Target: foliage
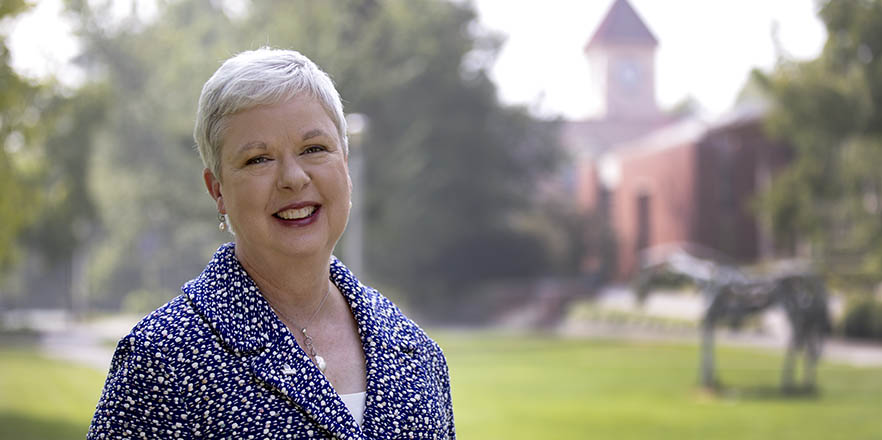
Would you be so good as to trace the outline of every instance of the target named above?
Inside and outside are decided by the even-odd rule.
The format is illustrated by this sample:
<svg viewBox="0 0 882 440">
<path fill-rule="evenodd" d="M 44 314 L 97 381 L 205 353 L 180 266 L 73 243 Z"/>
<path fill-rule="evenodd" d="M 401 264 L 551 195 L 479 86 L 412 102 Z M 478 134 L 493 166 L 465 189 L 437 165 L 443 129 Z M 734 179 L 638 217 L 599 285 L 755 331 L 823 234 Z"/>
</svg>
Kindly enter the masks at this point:
<svg viewBox="0 0 882 440">
<path fill-rule="evenodd" d="M 42 295 L 24 291 L 33 287 L 34 278 L 64 280 L 52 289 L 63 304 L 71 304 L 63 294 L 71 291 L 70 286 L 75 275 L 71 269 L 74 254 L 92 236 L 96 215 L 87 181 L 96 126 L 101 122 L 106 105 L 101 87 L 88 86 L 76 91 L 64 90 L 50 79 L 37 83 L 19 77 L 9 66 L 9 54 L 4 45 L 0 81 L 4 86 L 0 92 L 0 138 L 5 148 L 0 149 L 0 190 L 4 195 L 0 203 L 0 267 L 12 262 L 13 251 L 42 259 L 38 264 L 33 257 L 24 261 L 32 267 L 17 266 L 14 275 L 4 279 L 4 301 L 17 296 L 32 298 Z M 26 7 L 22 2 L 4 3 L 0 15 L 22 10 Z"/>
<path fill-rule="evenodd" d="M 29 224 L 35 217 L 39 201 L 35 185 L 36 177 L 42 165 L 42 156 L 39 146 L 39 126 L 41 114 L 45 109 L 46 95 L 44 90 L 18 75 L 10 65 L 10 53 L 6 43 L 6 35 L 0 33 L 0 195 L 0 269 L 5 269 L 13 261 L 17 238 L 21 230 Z M 21 0 L 4 1 L 0 6 L 0 20 L 8 20 L 27 8 L 28 4 Z"/>
<path fill-rule="evenodd" d="M 39 175 L 43 198 L 42 215 L 29 226 L 23 237 L 28 248 L 43 255 L 51 265 L 70 261 L 75 250 L 93 235 L 97 218 L 92 193 L 88 187 L 92 145 L 95 140 L 97 127 L 103 120 L 107 105 L 104 90 L 96 86 L 87 86 L 68 96 L 54 96 L 44 118 L 45 135 L 44 148 L 47 159 Z"/>
<path fill-rule="evenodd" d="M 225 8 L 226 2 L 199 0 L 160 2 L 158 16 L 149 19 L 133 14 L 110 21 L 110 2 L 68 0 L 68 8 L 77 21 L 84 44 L 83 67 L 105 85 L 108 104 L 94 142 L 89 182 L 106 237 L 95 248 L 91 275 L 95 288 L 117 298 L 141 287 L 150 291 L 175 288 L 198 272 L 218 241 L 230 238 L 216 233 L 212 204 L 201 183 L 201 163 L 193 150 L 192 127 L 199 90 L 220 62 L 234 53 L 264 45 L 299 49 L 331 74 L 343 95 L 346 111 L 366 114 L 371 124 L 359 145 L 366 157 L 364 186 L 354 189 L 365 197 L 367 281 L 396 286 L 414 296 L 415 303 L 425 305 L 432 297 L 454 302 L 464 286 L 487 277 L 527 275 L 542 267 L 547 253 L 538 239 L 521 229 L 513 219 L 532 210 L 535 181 L 552 170 L 558 159 L 555 124 L 534 122 L 521 108 L 500 108 L 485 70 L 499 46 L 496 37 L 475 31 L 475 15 L 468 4 L 435 0 L 408 1 L 400 0 L 250 2 L 244 11 Z"/>
<path fill-rule="evenodd" d="M 795 160 L 774 182 L 770 191 L 762 197 L 761 206 L 769 215 L 776 235 L 788 236 L 794 232 L 809 244 L 812 255 L 829 268 L 836 282 L 847 287 L 868 287 L 882 281 L 882 177 L 878 171 L 882 161 L 882 0 L 838 0 L 820 2 L 820 16 L 827 28 L 828 38 L 820 57 L 806 62 L 781 61 L 772 75 L 754 75 L 772 99 L 773 107 L 769 121 L 770 132 L 792 143 L 795 150 Z"/>
<path fill-rule="evenodd" d="M 845 336 L 850 338 L 875 340 L 882 341 L 882 302 L 871 297 L 865 298 L 852 298 L 848 304 L 840 325 L 841 333 Z"/>
<path fill-rule="evenodd" d="M 163 290 L 153 291 L 145 289 L 139 289 L 129 292 L 123 300 L 122 305 L 122 310 L 126 313 L 137 315 L 145 315 L 163 305 L 180 293 L 174 290 Z"/>
</svg>

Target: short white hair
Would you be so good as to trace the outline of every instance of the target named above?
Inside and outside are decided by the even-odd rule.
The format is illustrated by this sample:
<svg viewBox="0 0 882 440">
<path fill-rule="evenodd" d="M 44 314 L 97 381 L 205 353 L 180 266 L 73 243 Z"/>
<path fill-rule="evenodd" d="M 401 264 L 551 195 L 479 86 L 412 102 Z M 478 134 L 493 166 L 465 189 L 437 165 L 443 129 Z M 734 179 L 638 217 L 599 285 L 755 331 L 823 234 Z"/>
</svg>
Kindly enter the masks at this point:
<svg viewBox="0 0 882 440">
<path fill-rule="evenodd" d="M 194 131 L 194 136 L 200 156 L 205 166 L 213 172 L 216 178 L 220 179 L 220 161 L 224 130 L 229 116 L 255 107 L 280 103 L 289 100 L 302 93 L 317 99 L 332 121 L 342 143 L 344 154 L 348 154 L 347 129 L 341 99 L 330 77 L 308 58 L 296 51 L 264 48 L 240 53 L 225 61 L 204 85 L 199 100 Z"/>
</svg>

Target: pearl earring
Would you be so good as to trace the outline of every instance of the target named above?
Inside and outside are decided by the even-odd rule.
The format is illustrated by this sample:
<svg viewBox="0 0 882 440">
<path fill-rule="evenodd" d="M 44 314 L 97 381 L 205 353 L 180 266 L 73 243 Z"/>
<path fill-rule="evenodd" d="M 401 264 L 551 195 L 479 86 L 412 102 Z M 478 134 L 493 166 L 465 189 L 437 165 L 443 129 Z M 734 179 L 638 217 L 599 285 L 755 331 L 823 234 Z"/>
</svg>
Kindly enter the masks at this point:
<svg viewBox="0 0 882 440">
<path fill-rule="evenodd" d="M 224 214 L 218 213 L 218 219 L 220 223 L 219 223 L 218 227 L 220 231 L 225 231 L 227 227 L 226 222 L 226 220 Z"/>
</svg>

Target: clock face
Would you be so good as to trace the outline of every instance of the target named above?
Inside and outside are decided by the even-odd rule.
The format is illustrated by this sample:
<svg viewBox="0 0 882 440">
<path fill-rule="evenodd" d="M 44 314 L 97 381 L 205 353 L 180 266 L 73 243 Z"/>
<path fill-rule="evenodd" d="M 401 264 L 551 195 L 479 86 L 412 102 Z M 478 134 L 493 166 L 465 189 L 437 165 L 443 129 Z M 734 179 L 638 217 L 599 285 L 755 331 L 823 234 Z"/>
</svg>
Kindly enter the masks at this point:
<svg viewBox="0 0 882 440">
<path fill-rule="evenodd" d="M 624 60 L 619 62 L 617 66 L 616 76 L 619 82 L 623 85 L 626 90 L 634 90 L 638 88 L 642 76 L 642 72 L 638 63 L 632 60 Z"/>
</svg>

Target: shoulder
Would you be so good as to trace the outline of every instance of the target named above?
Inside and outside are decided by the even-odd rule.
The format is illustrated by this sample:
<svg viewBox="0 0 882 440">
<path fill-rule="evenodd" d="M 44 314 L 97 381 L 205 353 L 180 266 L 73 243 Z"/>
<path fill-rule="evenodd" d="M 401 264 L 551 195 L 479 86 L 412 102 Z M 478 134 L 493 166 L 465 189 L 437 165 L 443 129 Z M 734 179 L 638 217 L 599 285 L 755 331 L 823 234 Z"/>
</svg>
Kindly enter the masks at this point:
<svg viewBox="0 0 882 440">
<path fill-rule="evenodd" d="M 165 433 L 169 437 L 181 438 L 189 436 L 189 430 L 184 422 L 186 410 L 180 404 L 181 389 L 176 376 L 176 361 L 182 357 L 179 349 L 172 349 L 183 345 L 179 341 L 183 341 L 192 327 L 195 317 L 188 309 L 185 298 L 177 297 L 141 320 L 118 344 L 112 360 L 110 370 L 89 431 L 88 438 L 109 438 L 128 437 L 139 431 L 146 432 L 152 430 Z"/>
<path fill-rule="evenodd" d="M 415 321 L 411 319 L 395 304 L 377 290 L 373 288 L 365 286 L 364 291 L 365 297 L 368 303 L 371 304 L 373 315 L 377 322 L 375 324 L 391 333 L 394 338 L 400 340 L 405 343 L 409 341 L 416 345 L 421 345 L 431 349 L 436 350 L 440 353 L 440 349 L 435 342 Z"/>
<path fill-rule="evenodd" d="M 385 336 L 380 338 L 382 347 L 389 356 L 417 365 L 417 370 L 423 374 L 437 390 L 437 396 L 444 400 L 450 400 L 442 394 L 442 390 L 449 388 L 449 374 L 447 360 L 441 347 L 429 336 L 427 332 L 405 314 L 401 309 L 375 289 L 367 287 L 363 291 L 373 307 L 373 315 L 376 320 L 375 325 L 379 333 Z"/>
<path fill-rule="evenodd" d="M 395 343 L 400 343 L 404 346 L 418 346 L 427 347 L 440 354 L 440 349 L 419 325 L 404 314 L 399 307 L 376 289 L 361 283 L 351 271 L 337 258 L 332 257 L 330 267 L 331 279 L 346 297 L 359 324 L 365 324 L 370 329 L 369 333 L 380 335 L 386 340 Z"/>
<path fill-rule="evenodd" d="M 181 294 L 146 316 L 134 326 L 128 334 L 121 338 L 117 346 L 111 366 L 110 375 L 130 373 L 132 368 L 152 367 L 148 372 L 152 374 L 165 374 L 170 379 L 180 371 L 180 365 L 186 362 L 192 353 L 218 344 L 210 328 L 200 315 L 195 312 L 186 295 Z M 130 368 L 120 369 L 121 364 L 128 364 Z"/>
<path fill-rule="evenodd" d="M 417 324 L 405 315 L 398 306 L 374 289 L 363 287 L 364 302 L 370 304 L 373 323 L 379 335 L 379 348 L 374 354 L 383 361 L 372 364 L 377 369 L 376 376 L 381 377 L 380 382 L 386 400 L 375 403 L 381 408 L 388 405 L 400 411 L 399 415 L 409 420 L 408 429 L 429 432 L 449 438 L 455 438 L 449 375 L 446 359 L 439 345 Z M 382 418 L 390 415 L 384 413 L 376 416 Z"/>
<path fill-rule="evenodd" d="M 149 345 L 154 345 L 158 348 L 169 348 L 176 345 L 180 345 L 188 339 L 202 337 L 208 329 L 199 315 L 194 310 L 185 294 L 181 294 L 146 316 L 134 326 L 130 332 L 124 339 L 131 339 L 143 342 Z"/>
</svg>

